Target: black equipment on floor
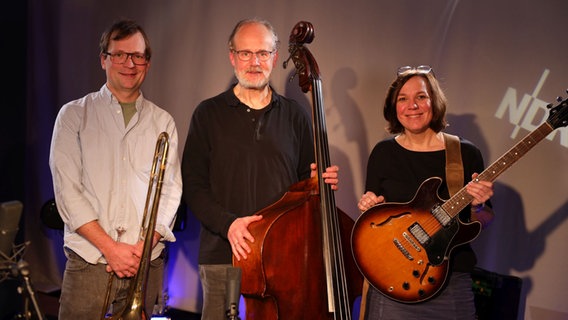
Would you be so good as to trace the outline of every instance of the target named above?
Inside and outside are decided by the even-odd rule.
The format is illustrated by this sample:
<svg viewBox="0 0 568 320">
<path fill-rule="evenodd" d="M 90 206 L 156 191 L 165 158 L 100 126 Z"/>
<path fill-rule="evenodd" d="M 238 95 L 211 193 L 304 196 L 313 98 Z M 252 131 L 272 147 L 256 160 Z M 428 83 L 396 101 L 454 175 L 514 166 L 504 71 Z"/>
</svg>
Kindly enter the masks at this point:
<svg viewBox="0 0 568 320">
<path fill-rule="evenodd" d="M 30 275 L 29 265 L 23 258 L 28 242 L 15 246 L 14 241 L 19 228 L 20 219 L 23 209 L 22 203 L 18 201 L 0 202 L 0 283 L 4 282 L 12 284 L 17 284 L 16 292 L 22 295 L 24 299 L 23 304 L 23 311 L 14 317 L 16 319 L 35 319 L 44 320 L 44 316 L 40 309 L 35 293 L 32 286 Z"/>
<path fill-rule="evenodd" d="M 522 279 L 518 277 L 507 275 L 503 275 L 480 268 L 476 268 L 472 273 L 473 285 L 473 289 L 475 296 L 475 303 L 478 320 L 517 320 L 521 291 L 522 283 Z"/>
</svg>

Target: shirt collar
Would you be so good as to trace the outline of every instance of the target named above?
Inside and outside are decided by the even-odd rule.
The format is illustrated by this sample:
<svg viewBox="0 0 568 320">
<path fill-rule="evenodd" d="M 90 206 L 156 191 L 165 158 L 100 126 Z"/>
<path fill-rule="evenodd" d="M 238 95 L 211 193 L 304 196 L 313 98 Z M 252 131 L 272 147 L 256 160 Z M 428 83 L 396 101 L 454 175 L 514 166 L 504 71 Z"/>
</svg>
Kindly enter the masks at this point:
<svg viewBox="0 0 568 320">
<path fill-rule="evenodd" d="M 231 86 L 231 88 L 226 92 L 228 93 L 227 98 L 227 104 L 232 107 L 237 107 L 242 104 L 241 102 L 234 93 L 234 87 L 237 85 L 235 84 Z M 270 86 L 271 92 L 272 90 L 271 100 L 270 104 L 266 108 L 267 110 L 279 105 L 280 97 L 276 92 L 272 86 Z"/>
<path fill-rule="evenodd" d="M 105 82 L 102 86 L 100 92 L 101 94 L 104 98 L 106 100 L 111 104 L 115 103 L 119 106 L 119 101 L 114 97 L 111 91 L 110 91 Z M 142 91 L 136 100 L 136 107 L 137 111 L 140 111 L 143 105 L 142 100 L 143 102 L 144 98 Z"/>
</svg>

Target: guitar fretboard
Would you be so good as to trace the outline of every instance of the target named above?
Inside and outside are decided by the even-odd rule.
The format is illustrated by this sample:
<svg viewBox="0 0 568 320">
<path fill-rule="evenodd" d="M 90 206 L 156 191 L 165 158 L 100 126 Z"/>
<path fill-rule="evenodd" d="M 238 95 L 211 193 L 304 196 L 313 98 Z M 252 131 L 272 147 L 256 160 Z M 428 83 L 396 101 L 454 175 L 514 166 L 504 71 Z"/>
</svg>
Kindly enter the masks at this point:
<svg viewBox="0 0 568 320">
<path fill-rule="evenodd" d="M 540 126 L 530 133 L 515 145 L 507 152 L 493 163 L 481 173 L 479 174 L 478 179 L 485 181 L 493 181 L 501 174 L 509 168 L 522 157 L 537 144 L 545 138 L 549 133 L 553 131 L 552 127 L 547 121 L 540 125 Z M 458 215 L 460 211 L 464 209 L 474 198 L 467 192 L 465 186 L 441 206 L 452 218 Z"/>
</svg>

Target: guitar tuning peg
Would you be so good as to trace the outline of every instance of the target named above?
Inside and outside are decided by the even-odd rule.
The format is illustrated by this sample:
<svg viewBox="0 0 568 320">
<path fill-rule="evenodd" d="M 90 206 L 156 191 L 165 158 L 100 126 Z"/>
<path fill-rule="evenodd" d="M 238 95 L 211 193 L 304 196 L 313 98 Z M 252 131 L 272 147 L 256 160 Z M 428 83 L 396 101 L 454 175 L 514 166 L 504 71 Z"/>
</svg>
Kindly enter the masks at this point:
<svg viewBox="0 0 568 320">
<path fill-rule="evenodd" d="M 547 109 L 551 109 L 553 106 L 553 104 L 551 103 L 547 104 L 546 107 Z"/>
<path fill-rule="evenodd" d="M 557 102 L 560 102 L 564 99 L 560 96 L 559 96 L 556 98 Z"/>
</svg>

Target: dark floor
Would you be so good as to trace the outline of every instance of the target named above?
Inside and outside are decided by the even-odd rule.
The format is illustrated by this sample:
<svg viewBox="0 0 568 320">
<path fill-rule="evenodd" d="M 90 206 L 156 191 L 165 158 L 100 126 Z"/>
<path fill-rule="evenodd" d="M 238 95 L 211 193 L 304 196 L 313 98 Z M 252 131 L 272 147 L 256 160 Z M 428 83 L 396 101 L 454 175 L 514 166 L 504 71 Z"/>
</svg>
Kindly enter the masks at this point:
<svg viewBox="0 0 568 320">
<path fill-rule="evenodd" d="M 162 316 L 154 316 L 150 319 L 155 320 L 200 320 L 201 318 L 200 314 L 197 314 L 179 310 L 170 310 L 166 315 Z M 16 315 L 5 316 L 0 320 L 5 320 L 26 319 L 22 314 L 14 314 Z M 51 315 L 44 315 L 45 320 L 58 320 L 57 316 Z M 36 319 L 35 314 L 32 314 L 31 319 Z"/>
<path fill-rule="evenodd" d="M 173 309 L 169 309 L 171 310 L 168 310 L 167 315 L 171 320 L 197 320 L 201 319 L 201 315 L 193 313 L 180 310 Z"/>
<path fill-rule="evenodd" d="M 25 314 L 25 307 L 24 298 L 18 292 L 19 283 L 10 280 L 0 281 L 0 320 L 7 320 L 26 319 Z M 44 316 L 45 320 L 57 320 L 58 305 L 58 292 L 50 293 L 34 292 L 40 311 Z M 199 320 L 202 315 L 181 310 L 173 309 L 169 309 L 166 313 L 164 317 L 151 317 L 155 320 Z M 30 319 L 38 319 L 32 303 L 28 303 L 28 310 L 31 314 Z"/>
</svg>

